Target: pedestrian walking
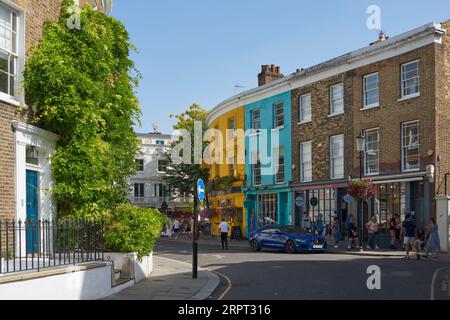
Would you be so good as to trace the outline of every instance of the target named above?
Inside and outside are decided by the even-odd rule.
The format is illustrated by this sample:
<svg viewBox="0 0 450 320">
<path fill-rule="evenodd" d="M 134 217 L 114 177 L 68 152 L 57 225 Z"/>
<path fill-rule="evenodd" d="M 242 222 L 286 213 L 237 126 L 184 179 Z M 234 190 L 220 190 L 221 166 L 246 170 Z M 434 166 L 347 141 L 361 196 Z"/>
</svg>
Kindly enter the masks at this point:
<svg viewBox="0 0 450 320">
<path fill-rule="evenodd" d="M 420 257 L 416 244 L 416 223 L 414 222 L 410 213 L 405 214 L 405 220 L 402 225 L 401 228 L 401 236 L 403 237 L 404 241 L 404 245 L 406 252 L 406 259 L 410 259 L 410 253 L 413 249 L 416 253 L 416 256 L 419 261 Z"/>
<path fill-rule="evenodd" d="M 435 218 L 431 218 L 430 223 L 428 229 L 427 241 L 425 246 L 425 250 L 426 254 L 424 257 L 428 259 L 430 251 L 436 255 L 433 259 L 437 260 L 439 259 L 440 249 L 440 240 L 438 232 L 438 226 L 437 226 Z"/>
<path fill-rule="evenodd" d="M 325 227 L 322 214 L 319 214 L 318 218 L 315 223 L 315 228 L 317 232 L 318 235 L 322 237 Z"/>
<path fill-rule="evenodd" d="M 305 212 L 304 211 L 303 218 L 303 229 L 308 232 L 311 232 L 311 221 L 309 215 Z"/>
<path fill-rule="evenodd" d="M 219 230 L 221 235 L 221 240 L 222 248 L 223 250 L 227 249 L 228 251 L 228 238 L 229 226 L 227 222 L 223 219 L 219 226 Z"/>
<path fill-rule="evenodd" d="M 334 220 L 332 227 L 332 234 L 335 243 L 334 248 L 339 248 L 338 244 L 340 241 L 341 236 L 340 235 L 340 227 L 339 218 L 337 217 L 335 217 Z"/>
<path fill-rule="evenodd" d="M 419 229 L 417 232 L 416 245 L 419 252 L 423 251 L 425 246 L 426 237 L 425 233 L 423 229 Z"/>
<path fill-rule="evenodd" d="M 378 244 L 379 228 L 378 220 L 376 216 L 374 216 L 366 225 L 366 229 L 368 233 L 369 238 L 368 241 L 367 249 L 373 249 L 378 250 L 379 248 Z"/>
<path fill-rule="evenodd" d="M 175 239 L 178 239 L 179 235 L 180 227 L 181 226 L 180 222 L 176 217 L 173 223 L 173 227 Z"/>
<path fill-rule="evenodd" d="M 347 247 L 349 251 L 353 248 L 353 244 L 357 243 L 356 244 L 356 248 L 359 249 L 359 238 L 357 230 L 357 226 L 353 214 L 350 214 L 347 221 L 346 225 L 348 237 L 348 242 Z"/>
<path fill-rule="evenodd" d="M 390 220 L 389 222 L 389 226 L 390 244 L 390 249 L 393 250 L 397 250 L 396 246 L 395 245 L 397 238 L 397 232 L 399 229 L 398 219 L 398 215 L 396 214 L 394 214 Z"/>
</svg>

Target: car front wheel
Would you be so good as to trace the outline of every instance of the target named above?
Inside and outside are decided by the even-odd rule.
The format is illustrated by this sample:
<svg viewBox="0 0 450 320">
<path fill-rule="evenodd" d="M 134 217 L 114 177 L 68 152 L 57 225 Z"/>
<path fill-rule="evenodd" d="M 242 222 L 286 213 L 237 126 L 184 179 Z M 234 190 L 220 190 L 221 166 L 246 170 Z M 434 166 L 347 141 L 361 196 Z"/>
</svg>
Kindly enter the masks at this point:
<svg viewBox="0 0 450 320">
<path fill-rule="evenodd" d="M 291 240 L 290 240 L 286 242 L 285 247 L 286 252 L 290 254 L 294 254 L 296 251 L 295 243 Z"/>
<path fill-rule="evenodd" d="M 253 251 L 261 251 L 261 249 L 257 240 L 255 239 L 251 241 L 251 246 Z"/>
</svg>

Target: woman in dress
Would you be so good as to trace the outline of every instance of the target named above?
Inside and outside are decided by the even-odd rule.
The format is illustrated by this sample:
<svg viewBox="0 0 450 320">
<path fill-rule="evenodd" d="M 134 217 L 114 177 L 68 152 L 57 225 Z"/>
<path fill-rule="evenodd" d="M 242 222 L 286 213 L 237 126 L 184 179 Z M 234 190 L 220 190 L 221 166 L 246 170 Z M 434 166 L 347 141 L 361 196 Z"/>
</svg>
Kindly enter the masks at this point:
<svg viewBox="0 0 450 320">
<path fill-rule="evenodd" d="M 430 252 L 432 252 L 436 254 L 435 259 L 434 257 L 435 260 L 439 259 L 440 247 L 440 241 L 438 231 L 438 226 L 437 226 L 435 218 L 431 218 L 427 237 L 428 240 L 427 240 L 425 248 L 426 254 L 423 258 L 428 258 Z"/>
</svg>

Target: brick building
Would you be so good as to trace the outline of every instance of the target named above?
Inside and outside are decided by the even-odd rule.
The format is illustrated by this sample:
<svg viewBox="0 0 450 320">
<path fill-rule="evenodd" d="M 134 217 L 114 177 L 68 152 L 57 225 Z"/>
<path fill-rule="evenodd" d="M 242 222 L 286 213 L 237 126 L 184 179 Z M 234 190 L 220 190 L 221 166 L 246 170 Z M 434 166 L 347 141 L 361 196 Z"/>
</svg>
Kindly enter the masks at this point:
<svg viewBox="0 0 450 320">
<path fill-rule="evenodd" d="M 294 74 L 289 81 L 295 88 L 292 93 L 292 126 L 293 181 L 291 185 L 297 204 L 293 203 L 296 213 L 296 224 L 301 226 L 305 213 L 315 220 L 322 213 L 328 223 L 335 216 L 339 216 L 343 223 L 349 213 L 357 213 L 356 203 L 344 201 L 349 178 L 360 178 L 360 155 L 356 146 L 356 138 L 362 134 L 365 138 L 365 150 L 361 159 L 363 176 L 372 178 L 378 188 L 377 197 L 364 204 L 365 220 L 374 215 L 381 221 L 384 231 L 392 214 L 415 213 L 419 226 L 424 227 L 431 216 L 436 216 L 435 195 L 445 192 L 444 177 L 450 170 L 448 139 L 450 131 L 449 119 L 450 113 L 448 87 L 450 78 L 449 37 L 447 30 L 449 22 L 441 24 L 429 24 L 392 38 L 380 36 L 380 40 L 366 47 Z M 318 198 L 318 205 L 313 207 L 309 201 L 313 198 Z"/>
<path fill-rule="evenodd" d="M 58 137 L 52 133 L 30 125 L 34 113 L 26 105 L 25 94 L 21 86 L 23 78 L 22 73 L 31 48 L 38 44 L 42 36 L 44 22 L 49 19 L 54 20 L 58 19 L 60 12 L 62 0 L 0 0 L 0 60 L 1 64 L 0 79 L 0 220 L 25 219 L 30 217 L 44 219 L 52 218 L 56 211 L 55 206 L 50 193 L 52 181 L 50 166 L 50 154 L 54 150 Z M 110 4 L 110 1 L 97 1 L 99 10 Z M 82 0 L 77 2 L 82 5 L 87 4 L 92 5 L 94 1 Z"/>
</svg>

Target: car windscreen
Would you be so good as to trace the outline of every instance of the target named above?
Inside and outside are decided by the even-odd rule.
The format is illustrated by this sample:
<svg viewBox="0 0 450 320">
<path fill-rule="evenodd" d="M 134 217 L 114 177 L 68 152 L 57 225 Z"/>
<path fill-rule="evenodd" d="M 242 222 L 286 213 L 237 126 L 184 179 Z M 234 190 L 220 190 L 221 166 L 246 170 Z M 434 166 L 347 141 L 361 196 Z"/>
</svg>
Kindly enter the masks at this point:
<svg viewBox="0 0 450 320">
<path fill-rule="evenodd" d="M 306 234 L 306 232 L 296 227 L 285 227 L 281 229 L 283 230 L 282 231 L 289 234 Z"/>
</svg>

